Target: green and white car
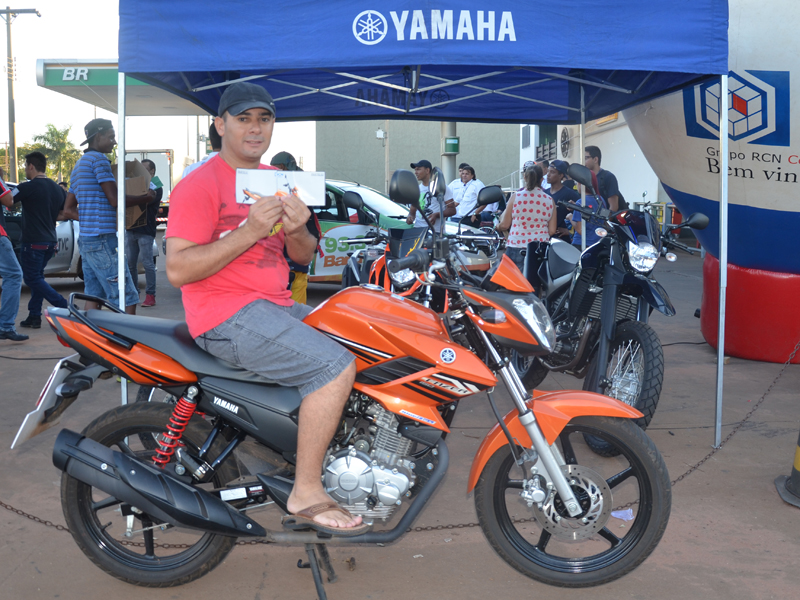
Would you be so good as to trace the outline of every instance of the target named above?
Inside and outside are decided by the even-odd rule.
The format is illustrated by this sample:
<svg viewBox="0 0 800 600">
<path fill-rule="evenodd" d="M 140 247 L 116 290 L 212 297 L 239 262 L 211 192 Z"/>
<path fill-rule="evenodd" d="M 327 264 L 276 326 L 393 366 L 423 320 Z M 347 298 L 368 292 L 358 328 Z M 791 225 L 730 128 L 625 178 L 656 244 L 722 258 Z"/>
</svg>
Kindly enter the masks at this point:
<svg viewBox="0 0 800 600">
<path fill-rule="evenodd" d="M 313 282 L 340 282 L 343 270 L 348 260 L 348 252 L 362 249 L 366 246 L 346 244 L 344 240 L 362 237 L 377 224 L 380 229 L 412 227 L 405 222 L 410 209 L 392 201 L 383 194 L 371 188 L 356 183 L 327 179 L 326 184 L 326 207 L 312 207 L 318 219 L 322 234 L 320 245 L 322 253 L 315 255 L 309 274 L 309 280 Z M 364 209 L 346 208 L 342 196 L 349 191 L 360 194 L 364 204 Z M 448 234 L 456 234 L 459 225 L 449 222 L 444 225 Z M 462 227 L 462 233 L 467 230 L 478 231 L 471 228 Z"/>
</svg>

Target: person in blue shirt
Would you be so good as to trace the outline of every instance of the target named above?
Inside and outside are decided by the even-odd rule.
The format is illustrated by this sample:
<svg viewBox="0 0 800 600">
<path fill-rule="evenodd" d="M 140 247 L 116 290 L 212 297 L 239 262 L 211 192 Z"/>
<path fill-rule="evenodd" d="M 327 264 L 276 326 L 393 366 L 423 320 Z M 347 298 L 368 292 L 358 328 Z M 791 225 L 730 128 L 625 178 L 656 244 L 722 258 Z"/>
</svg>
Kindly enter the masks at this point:
<svg viewBox="0 0 800 600">
<path fill-rule="evenodd" d="M 107 119 L 98 118 L 89 122 L 84 129 L 87 138 L 81 145 L 88 144 L 88 148 L 75 166 L 70 177 L 70 186 L 64 206 L 64 214 L 67 218 L 79 220 L 80 226 L 79 246 L 86 294 L 104 299 L 123 308 L 128 314 L 135 314 L 139 295 L 133 283 L 127 264 L 124 265 L 126 276 L 124 304 L 120 302 L 118 290 L 117 185 L 108 159 L 105 154 L 110 153 L 116 145 L 115 134 L 112 122 Z M 154 200 L 155 192 L 151 190 L 144 196 L 126 196 L 126 206 L 146 205 Z M 97 308 L 99 304 L 87 301 L 86 308 Z"/>
<path fill-rule="evenodd" d="M 571 218 L 575 232 L 573 236 L 572 244 L 581 250 L 582 242 L 583 226 L 585 225 L 587 230 L 586 235 L 586 246 L 587 248 L 599 241 L 600 237 L 595 233 L 595 229 L 603 224 L 602 220 L 593 217 L 587 221 L 583 220 L 579 212 L 574 211 Z M 606 200 L 600 195 L 594 195 L 593 189 L 587 189 L 585 195 L 586 206 L 590 208 L 594 211 L 598 211 L 598 206 L 601 208 L 609 208 Z M 593 174 L 594 189 L 597 189 L 597 177 Z M 577 199 L 574 204 L 582 205 L 581 199 Z"/>
</svg>

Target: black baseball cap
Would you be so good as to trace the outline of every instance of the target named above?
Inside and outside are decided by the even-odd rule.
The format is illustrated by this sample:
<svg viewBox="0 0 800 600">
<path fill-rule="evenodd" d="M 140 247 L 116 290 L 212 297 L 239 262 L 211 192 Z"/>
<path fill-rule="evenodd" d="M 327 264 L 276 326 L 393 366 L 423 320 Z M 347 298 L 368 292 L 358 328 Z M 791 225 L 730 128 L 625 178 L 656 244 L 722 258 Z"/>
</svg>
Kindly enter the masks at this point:
<svg viewBox="0 0 800 600">
<path fill-rule="evenodd" d="M 569 165 L 567 162 L 560 160 L 555 160 L 550 163 L 550 167 L 555 169 L 563 175 L 567 175 L 567 170 Z"/>
<path fill-rule="evenodd" d="M 425 168 L 432 169 L 432 164 L 427 160 L 421 160 L 416 163 L 411 163 L 410 167 L 414 168 L 421 167 Z"/>
<path fill-rule="evenodd" d="M 266 89 L 256 84 L 245 82 L 239 82 L 233 84 L 226 89 L 221 98 L 218 109 L 218 115 L 222 116 L 226 111 L 234 117 L 249 109 L 256 108 L 262 108 L 270 111 L 275 117 L 276 113 L 275 106 L 273 99 Z"/>
<path fill-rule="evenodd" d="M 286 170 L 293 171 L 299 171 L 303 170 L 297 166 L 296 161 L 293 155 L 285 151 L 281 151 L 275 155 L 272 159 L 270 163 L 271 166 L 284 165 L 286 166 Z"/>
<path fill-rule="evenodd" d="M 113 129 L 113 124 L 109 119 L 97 118 L 91 121 L 83 128 L 87 139 L 81 143 L 80 146 L 88 144 L 91 139 L 97 134 L 110 129 Z"/>
</svg>

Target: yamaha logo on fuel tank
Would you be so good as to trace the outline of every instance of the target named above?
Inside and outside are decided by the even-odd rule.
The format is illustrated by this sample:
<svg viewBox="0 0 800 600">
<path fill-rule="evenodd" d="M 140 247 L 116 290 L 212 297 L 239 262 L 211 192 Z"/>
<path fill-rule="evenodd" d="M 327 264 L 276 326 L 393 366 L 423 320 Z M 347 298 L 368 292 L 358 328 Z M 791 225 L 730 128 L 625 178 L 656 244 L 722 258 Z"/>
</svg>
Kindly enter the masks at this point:
<svg viewBox="0 0 800 600">
<path fill-rule="evenodd" d="M 730 140 L 773 146 L 790 146 L 790 112 L 789 71 L 764 71 L 750 70 L 740 72 L 730 72 L 727 99 L 720 98 L 721 86 L 717 79 L 683 90 L 683 99 L 687 136 L 708 139 L 718 139 L 720 122 L 727 125 Z"/>
<path fill-rule="evenodd" d="M 390 11 L 389 14 L 396 41 L 401 42 L 408 40 L 457 40 L 499 42 L 516 42 L 516 36 L 512 11 L 431 10 L 427 11 L 419 10 L 405 11 Z M 381 13 L 375 10 L 366 10 L 359 13 L 353 21 L 353 35 L 361 44 L 374 45 L 385 39 L 390 29 L 389 20 Z"/>
</svg>

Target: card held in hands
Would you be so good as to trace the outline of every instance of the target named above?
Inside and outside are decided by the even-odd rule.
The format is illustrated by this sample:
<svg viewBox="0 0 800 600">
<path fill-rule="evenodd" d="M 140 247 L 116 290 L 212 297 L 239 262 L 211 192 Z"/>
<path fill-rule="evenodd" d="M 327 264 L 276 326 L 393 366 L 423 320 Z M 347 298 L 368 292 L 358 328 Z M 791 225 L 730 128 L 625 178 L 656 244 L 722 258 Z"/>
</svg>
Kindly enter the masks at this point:
<svg viewBox="0 0 800 600">
<path fill-rule="evenodd" d="M 306 205 L 314 207 L 324 207 L 326 202 L 325 189 L 325 172 L 288 171 L 259 169 L 236 169 L 236 203 L 253 204 L 256 197 L 294 194 L 303 201 Z"/>
</svg>

